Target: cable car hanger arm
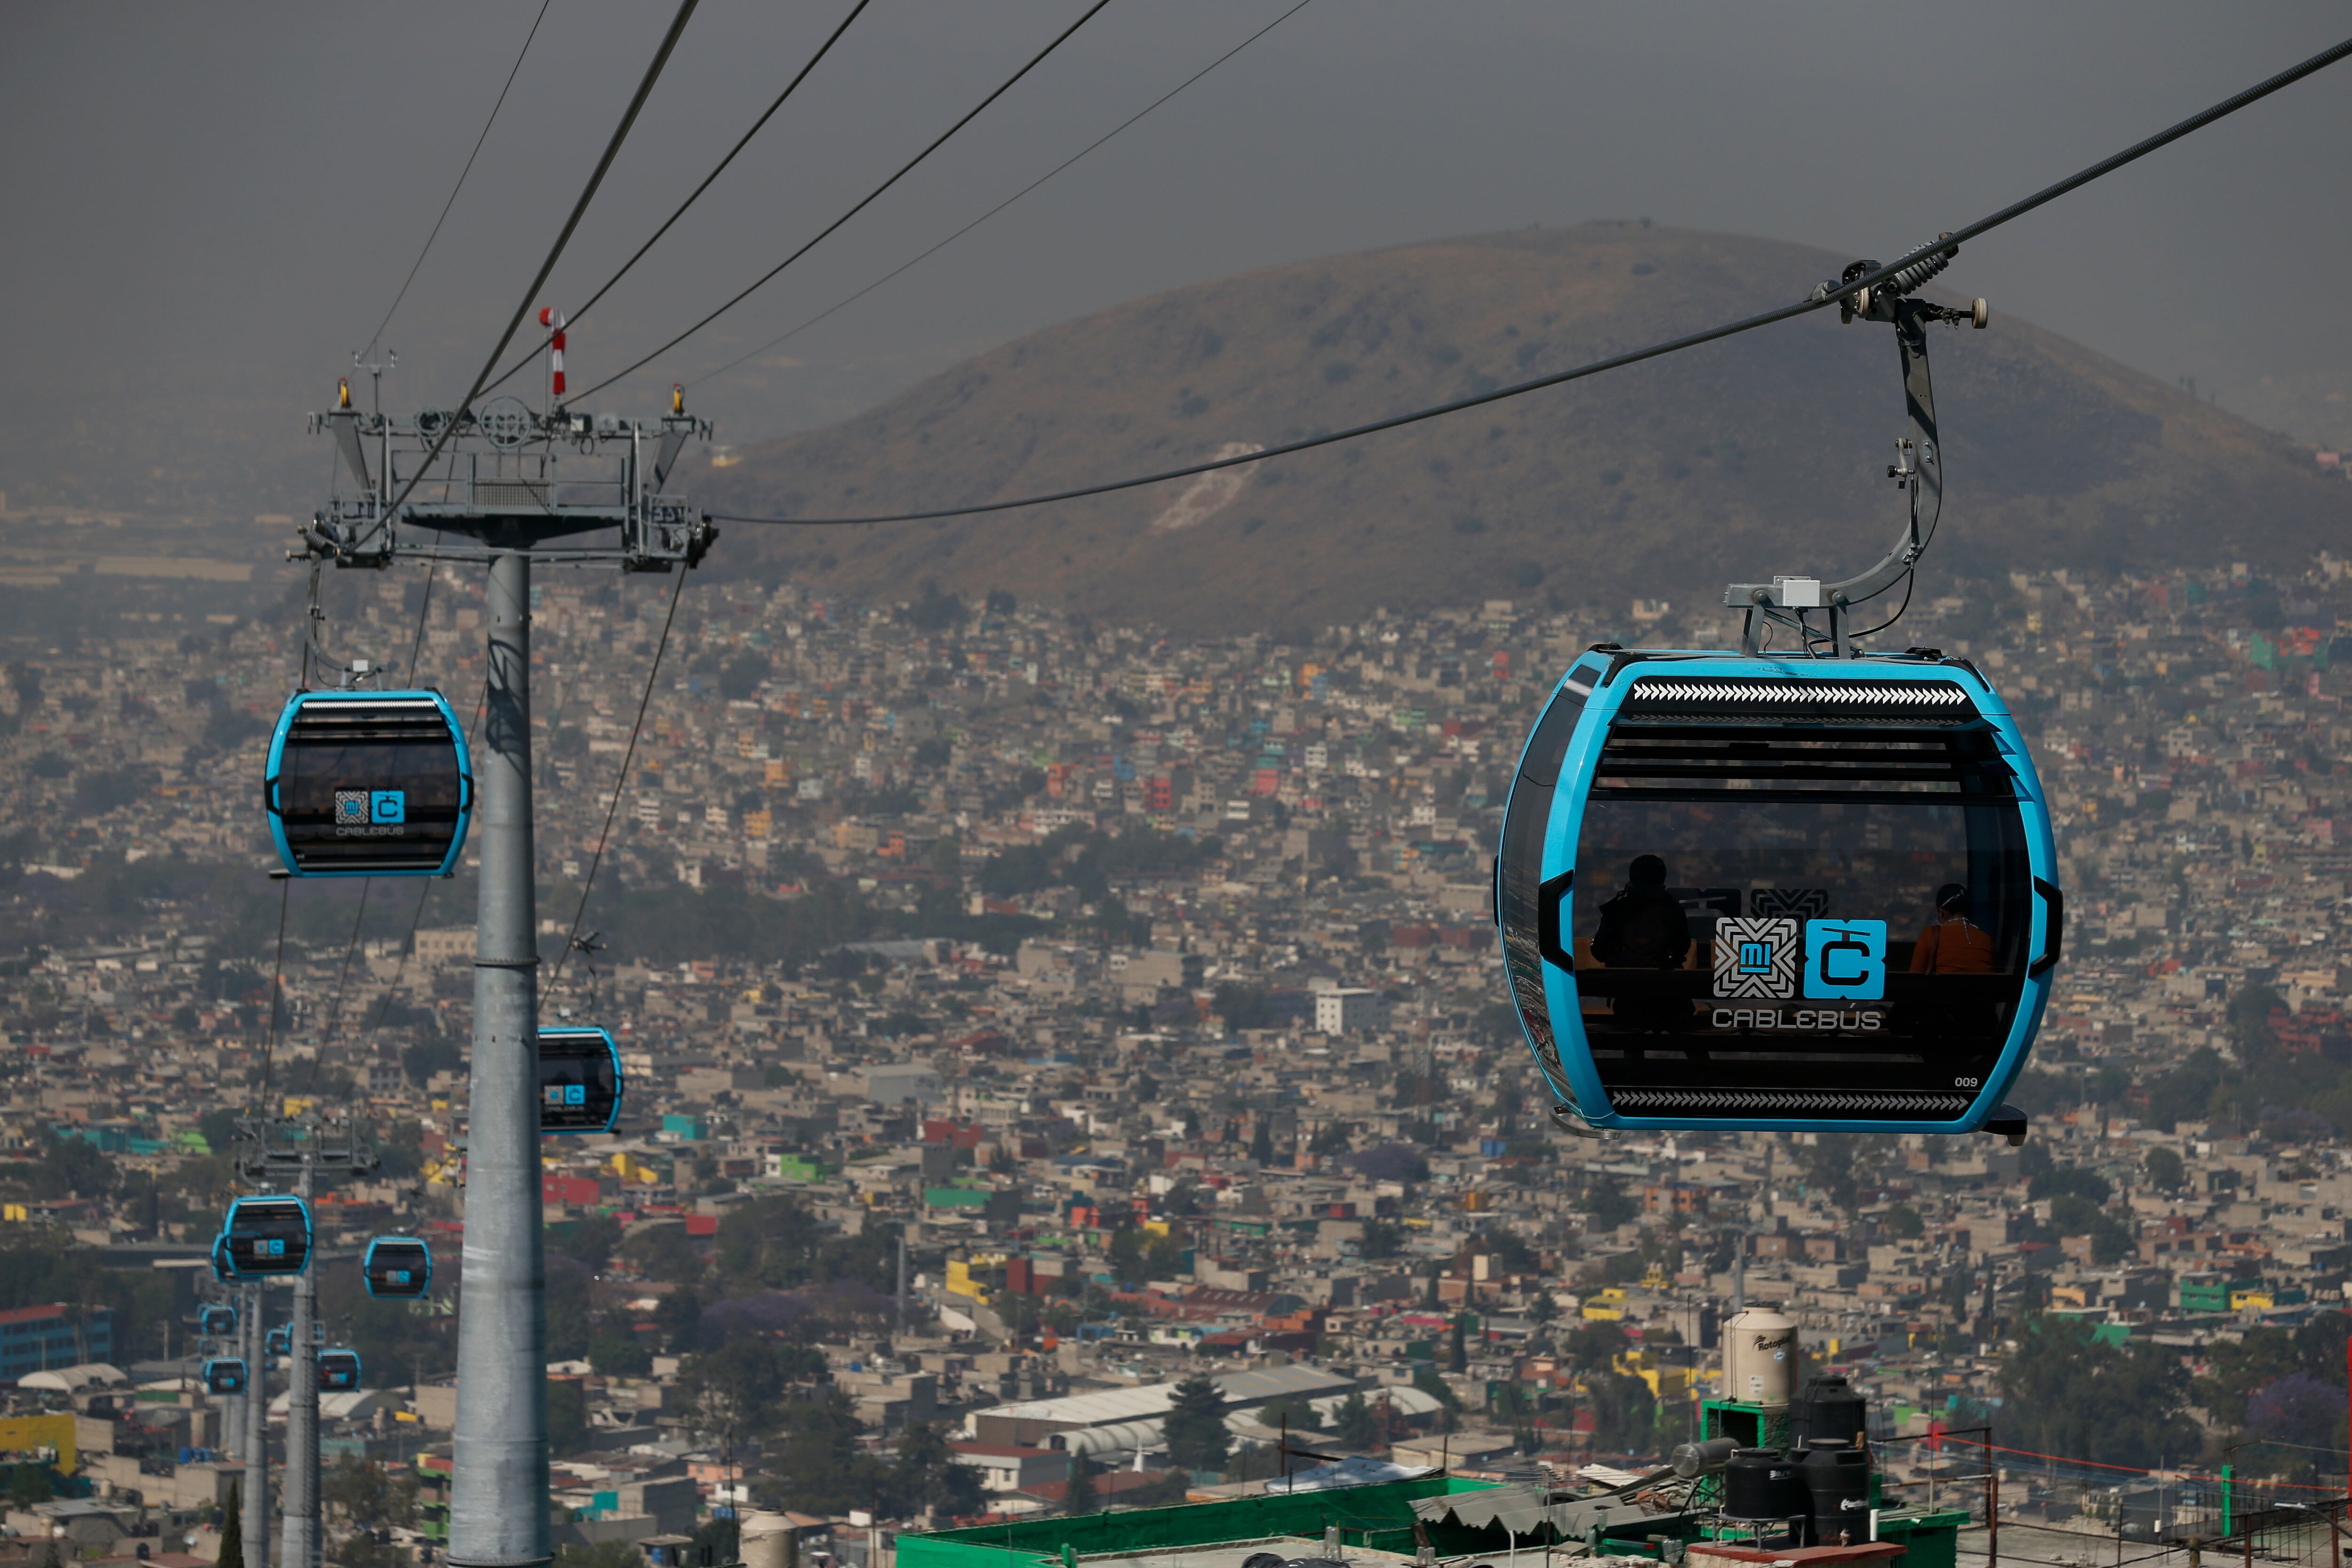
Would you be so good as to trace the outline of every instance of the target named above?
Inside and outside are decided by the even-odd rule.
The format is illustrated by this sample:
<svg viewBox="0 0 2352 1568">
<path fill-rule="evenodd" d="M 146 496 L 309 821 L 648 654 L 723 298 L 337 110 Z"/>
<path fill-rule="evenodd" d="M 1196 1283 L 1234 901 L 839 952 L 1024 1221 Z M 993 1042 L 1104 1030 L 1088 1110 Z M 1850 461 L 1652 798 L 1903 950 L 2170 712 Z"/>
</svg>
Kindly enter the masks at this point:
<svg viewBox="0 0 2352 1568">
<path fill-rule="evenodd" d="M 1897 440 L 1897 458 L 1886 474 L 1908 492 L 1908 516 L 1894 545 L 1874 565 L 1852 577 L 1826 584 L 1817 577 L 1776 575 L 1770 583 L 1735 583 L 1727 588 L 1723 604 L 1743 611 L 1743 652 L 1760 653 L 1765 627 L 1775 623 L 1796 629 L 1808 654 L 1821 634 L 1805 619 L 1808 609 L 1829 612 L 1829 638 L 1839 658 L 1856 653 L 1848 619 L 1853 606 L 1884 593 L 1910 575 L 1936 532 L 1943 498 L 1941 456 L 1926 336 L 1928 323 L 1988 325 L 1990 311 L 1980 298 L 1966 309 L 1945 307 L 1910 297 L 1910 290 L 1943 270 L 1959 247 L 1948 234 L 1874 287 L 1864 287 L 1839 300 L 1842 321 L 1860 318 L 1894 323 L 1903 363 L 1906 433 Z M 1819 285 L 1811 297 L 1825 303 L 1856 282 L 1886 270 L 1873 259 L 1849 263 L 1841 280 Z M 1892 625 L 1900 612 L 1873 631 Z"/>
</svg>

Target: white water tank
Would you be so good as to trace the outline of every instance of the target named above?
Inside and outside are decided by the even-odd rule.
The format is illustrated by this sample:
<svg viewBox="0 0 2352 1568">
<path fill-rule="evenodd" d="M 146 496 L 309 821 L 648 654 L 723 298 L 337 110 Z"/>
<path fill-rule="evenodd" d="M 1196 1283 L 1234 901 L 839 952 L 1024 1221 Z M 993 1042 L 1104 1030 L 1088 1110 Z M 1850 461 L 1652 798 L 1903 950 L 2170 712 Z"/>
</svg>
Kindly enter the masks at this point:
<svg viewBox="0 0 2352 1568">
<path fill-rule="evenodd" d="M 1733 1317 L 1723 1328 L 1725 1397 L 1740 1403 L 1785 1407 L 1790 1401 L 1799 1381 L 1801 1352 L 1797 1322 L 1784 1314 L 1764 1308 L 1750 1308 Z"/>
<path fill-rule="evenodd" d="M 740 1528 L 740 1556 L 746 1568 L 792 1568 L 797 1559 L 797 1531 L 787 1517 L 779 1513 L 753 1510 L 743 1519 Z"/>
</svg>

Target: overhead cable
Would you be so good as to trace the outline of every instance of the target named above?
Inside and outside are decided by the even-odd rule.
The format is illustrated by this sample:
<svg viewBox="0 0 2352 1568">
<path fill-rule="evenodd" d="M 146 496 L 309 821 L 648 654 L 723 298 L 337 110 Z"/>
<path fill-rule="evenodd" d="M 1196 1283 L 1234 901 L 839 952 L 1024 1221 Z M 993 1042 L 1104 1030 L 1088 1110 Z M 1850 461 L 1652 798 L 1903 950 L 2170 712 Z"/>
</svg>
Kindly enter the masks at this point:
<svg viewBox="0 0 2352 1568">
<path fill-rule="evenodd" d="M 2004 208 L 1906 253 L 1893 262 L 1835 287 L 1825 287 L 1800 302 L 1522 383 L 1317 436 L 1191 465 L 1117 479 L 1008 500 L 862 516 L 773 518 L 711 512 L 712 521 L 777 526 L 854 526 L 986 514 L 1096 496 L 1253 464 L 1400 427 L 1502 401 L 1688 349 L 1828 308 L 1868 289 L 1908 268 L 1956 250 L 1961 243 L 1992 230 L 2352 55 L 2350 38 L 2284 71 Z"/>
<path fill-rule="evenodd" d="M 698 385 L 724 374 L 750 360 L 772 350 L 886 284 L 963 237 L 1085 158 L 1213 71 L 1312 2 L 1297 0 L 1280 14 L 1140 110 L 1033 181 L 907 261 L 759 347 L 691 380 L 688 384 Z"/>
<path fill-rule="evenodd" d="M 658 675 L 687 576 L 681 571 L 674 587 L 638 709 L 623 757 L 603 826 L 596 844 L 562 952 L 559 954 L 544 992 L 551 997 L 571 953 L 577 947 L 585 910 L 603 859 Z"/>
<path fill-rule="evenodd" d="M 669 216 L 583 304 L 568 314 L 567 326 L 575 328 L 592 307 L 617 284 L 710 186 L 773 116 L 849 27 L 871 0 L 856 0 L 856 4 L 781 92 L 723 157 Z M 551 337 L 524 355 L 483 390 L 492 390 L 537 361 L 538 353 L 551 342 Z"/>
<path fill-rule="evenodd" d="M 643 78 L 562 227 L 501 336 L 487 358 L 467 393 L 456 406 L 461 417 L 479 395 L 572 237 L 628 134 L 699 1 L 683 0 Z M 388 525 L 464 421 L 458 417 L 447 420 L 420 464 L 383 514 L 382 524 Z"/>
<path fill-rule="evenodd" d="M 274 1049 L 278 1032 L 278 1019 L 283 993 L 285 937 L 290 897 L 291 878 L 281 881 L 281 906 L 278 919 L 269 997 L 269 1016 L 263 1058 L 255 1107 L 255 1115 L 265 1115 L 268 1098 Z"/>
<path fill-rule="evenodd" d="M 368 349 L 373 350 L 378 343 L 425 261 L 465 184 L 511 88 L 551 1 L 541 0 L 541 5 L 481 131 L 436 220 L 383 318 L 369 341 Z"/>
<path fill-rule="evenodd" d="M 1095 0 L 1079 16 L 979 102 L 882 183 L 767 272 L 681 332 L 619 371 L 576 395 L 585 398 L 639 369 L 697 333 L 766 284 L 892 187 L 1024 77 L 1108 4 L 1110 0 Z"/>
</svg>

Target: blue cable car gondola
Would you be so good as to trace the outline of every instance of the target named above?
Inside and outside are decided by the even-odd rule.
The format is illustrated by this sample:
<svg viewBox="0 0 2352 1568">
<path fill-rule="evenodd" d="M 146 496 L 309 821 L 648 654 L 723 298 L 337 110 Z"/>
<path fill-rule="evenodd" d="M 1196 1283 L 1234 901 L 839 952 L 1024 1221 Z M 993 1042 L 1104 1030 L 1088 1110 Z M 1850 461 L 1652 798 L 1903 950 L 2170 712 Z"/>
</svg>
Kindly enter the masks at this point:
<svg viewBox="0 0 2352 1568">
<path fill-rule="evenodd" d="M 1918 655 L 1830 661 L 1606 649 L 1574 665 L 1535 728 L 1509 796 L 1497 868 L 1497 915 L 1512 993 L 1528 1043 L 1559 1101 L 1596 1127 L 1964 1131 L 1983 1126 L 2021 1066 L 2046 1003 L 2063 923 L 2043 795 L 2021 736 L 1996 693 L 1966 661 Z"/>
<path fill-rule="evenodd" d="M 1969 662 L 1922 647 L 1894 656 L 1864 653 L 1851 621 L 1861 605 L 1912 580 L 1939 516 L 1944 484 L 1925 326 L 1988 322 L 1982 300 L 1963 310 L 1905 297 L 1948 261 L 1949 247 L 1852 297 L 1843 316 L 1895 325 L 1910 426 L 1889 473 L 1910 495 L 1907 529 L 1875 567 L 1844 582 L 1787 576 L 1730 586 L 1724 601 L 1746 617 L 1740 652 L 1643 651 L 1601 644 L 1571 667 L 1532 730 L 1510 791 L 1496 863 L 1496 912 L 1514 1006 L 1562 1117 L 1601 1127 L 2024 1133 L 2023 1119 L 2000 1099 L 2024 1065 L 2058 963 L 2063 911 L 2049 815 L 2024 740 L 1999 695 Z M 1782 633 L 1793 646 L 1772 655 L 1766 639 Z M 1878 269 L 1856 261 L 1844 284 Z"/>
<path fill-rule="evenodd" d="M 242 1359 L 230 1357 L 206 1359 L 203 1367 L 203 1378 L 207 1391 L 214 1395 L 233 1395 L 244 1393 L 247 1385 L 247 1367 Z"/>
<path fill-rule="evenodd" d="M 272 1359 L 290 1356 L 292 1341 L 290 1325 L 281 1324 L 266 1331 L 264 1344 L 265 1353 Z"/>
<path fill-rule="evenodd" d="M 320 1352 L 316 1358 L 317 1388 L 321 1392 L 347 1392 L 358 1390 L 362 1385 L 362 1361 L 356 1352 L 348 1349 L 335 1348 Z"/>
<path fill-rule="evenodd" d="M 273 734 L 265 770 L 265 804 L 275 842 L 288 871 L 296 876 L 369 876 L 441 875 L 454 867 L 465 843 L 472 804 L 473 783 L 464 730 L 443 697 L 430 690 L 380 691 L 299 691 L 286 705 Z"/>
<path fill-rule="evenodd" d="M 215 1303 L 202 1306 L 197 1313 L 197 1324 L 200 1334 L 209 1338 L 225 1339 L 236 1334 L 238 1320 L 236 1309 L 233 1305 Z"/>
<path fill-rule="evenodd" d="M 242 1279 L 300 1275 L 306 1268 L 311 1247 L 312 1230 L 308 1205 L 292 1194 L 239 1197 L 233 1200 L 221 1235 L 231 1276 Z"/>
<path fill-rule="evenodd" d="M 624 1085 L 620 1056 L 612 1034 L 600 1027 L 567 1027 L 542 1030 L 538 1037 L 541 1097 L 540 1126 L 543 1135 L 608 1132 L 615 1122 L 622 1100 Z"/>
<path fill-rule="evenodd" d="M 363 1257 L 363 1277 L 370 1295 L 381 1299 L 416 1299 L 428 1294 L 433 1261 L 428 1245 L 421 1239 L 408 1237 L 386 1237 L 372 1239 Z"/>
</svg>

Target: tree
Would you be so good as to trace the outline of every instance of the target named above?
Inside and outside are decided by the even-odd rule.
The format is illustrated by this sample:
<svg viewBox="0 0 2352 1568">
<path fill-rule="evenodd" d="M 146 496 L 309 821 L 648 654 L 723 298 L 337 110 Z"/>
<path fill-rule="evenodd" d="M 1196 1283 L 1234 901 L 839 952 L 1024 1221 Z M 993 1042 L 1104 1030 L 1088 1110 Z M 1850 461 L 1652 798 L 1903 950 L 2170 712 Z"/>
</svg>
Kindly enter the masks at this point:
<svg viewBox="0 0 2352 1568">
<path fill-rule="evenodd" d="M 2060 1235 L 2087 1235 L 2091 1239 L 2094 1262 L 2105 1266 L 2120 1261 L 2137 1250 L 2131 1232 L 2117 1219 L 2086 1197 L 2066 1192 L 2051 1199 L 2052 1224 Z"/>
<path fill-rule="evenodd" d="M 1636 1217 L 1639 1212 L 1638 1205 L 1622 1191 L 1622 1186 L 1612 1180 L 1598 1180 L 1587 1188 L 1583 1197 L 1582 1206 L 1595 1230 L 1613 1230 Z"/>
<path fill-rule="evenodd" d="M 560 1456 L 572 1452 L 585 1440 L 589 1424 L 584 1389 L 578 1380 L 567 1378 L 548 1380 L 546 1386 L 546 1408 L 550 1452 Z"/>
<path fill-rule="evenodd" d="M 2346 1390 L 2298 1371 L 2275 1380 L 2247 1398 L 2243 1430 L 2251 1436 L 2263 1437 L 2303 1449 L 2339 1449 L 2346 1434 Z"/>
<path fill-rule="evenodd" d="M 1222 1470 L 1228 1452 L 1229 1438 L 1223 1417 L 1225 1400 L 1214 1380 L 1198 1373 L 1177 1383 L 1172 1389 L 1171 1406 L 1163 1425 L 1163 1437 L 1172 1462 L 1193 1471 Z"/>
<path fill-rule="evenodd" d="M 321 1480 L 321 1500 L 343 1520 L 357 1527 L 411 1526 L 415 1521 L 415 1483 L 412 1474 L 396 1475 L 379 1463 L 346 1455 L 326 1472 Z"/>
<path fill-rule="evenodd" d="M 703 1258 L 680 1224 L 646 1225 L 642 1223 L 631 1228 L 619 1251 L 623 1258 L 635 1265 L 648 1279 L 687 1285 L 699 1279 L 704 1270 Z"/>
<path fill-rule="evenodd" d="M 1074 1516 L 1094 1512 L 1097 1507 L 1094 1480 L 1095 1468 L 1084 1454 L 1076 1457 L 1070 1468 L 1066 1492 L 1064 1510 L 1066 1515 Z"/>
<path fill-rule="evenodd" d="M 2000 1375 L 2003 1439 L 2027 1450 L 2065 1455 L 2105 1464 L 2147 1468 L 2180 1450 L 2180 1432 L 2189 1429 L 2189 1381 L 2175 1351 L 2147 1343 L 2119 1348 L 2094 1340 L 2085 1327 L 2067 1320 L 2037 1315 L 2028 1321 L 2018 1352 L 2004 1363 Z"/>
<path fill-rule="evenodd" d="M 1341 1403 L 1334 1414 L 1331 1436 L 1341 1446 L 1359 1450 L 1370 1447 L 1377 1442 L 1379 1435 L 1378 1425 L 1360 1389 L 1354 1389 Z"/>
<path fill-rule="evenodd" d="M 1262 1407 L 1256 1412 L 1256 1419 L 1261 1426 L 1296 1432 L 1319 1431 L 1323 1424 L 1322 1417 L 1307 1396 L 1294 1394 L 1282 1396 Z"/>
<path fill-rule="evenodd" d="M 771 673 L 772 664 L 767 655 L 754 650 L 748 650 L 722 665 L 719 677 L 719 687 L 721 696 L 730 700 L 740 700 L 751 698 Z"/>
<path fill-rule="evenodd" d="M 847 1396 L 836 1388 L 813 1396 L 790 1402 L 782 1408 L 780 1432 L 765 1446 L 769 1462 L 763 1487 L 776 1503 L 797 1511 L 837 1516 L 852 1509 L 870 1506 L 886 1476 L 880 1461 L 857 1451 L 856 1441 L 862 1426 Z"/>
<path fill-rule="evenodd" d="M 1882 1222 L 1887 1233 L 1900 1239 L 1914 1239 L 1925 1233 L 1925 1222 L 1916 1210 L 1906 1205 L 1895 1204 L 1887 1210 Z"/>
<path fill-rule="evenodd" d="M 608 1328 L 592 1334 L 586 1347 L 586 1358 L 595 1372 L 604 1376 L 643 1376 L 651 1371 L 651 1356 L 635 1336 L 625 1328 Z"/>
<path fill-rule="evenodd" d="M 644 1555 L 633 1542 L 614 1541 L 591 1544 L 567 1544 L 559 1548 L 551 1560 L 551 1568 L 643 1568 Z"/>
<path fill-rule="evenodd" d="M 752 1434 L 765 1429 L 773 1421 L 788 1376 L 775 1346 L 764 1338 L 744 1338 L 706 1352 L 688 1356 L 680 1363 L 675 1389 L 683 1407 L 693 1412 L 698 1427 L 706 1433 Z"/>
<path fill-rule="evenodd" d="M 1584 1381 L 1595 1418 L 1593 1443 L 1597 1451 L 1650 1455 L 1658 1451 L 1658 1404 L 1646 1384 L 1637 1376 L 1613 1372 L 1588 1374 Z"/>
<path fill-rule="evenodd" d="M 2067 1195 L 2078 1196 L 2095 1205 L 2105 1205 L 2113 1194 L 2112 1185 L 2095 1172 L 2083 1167 L 2053 1167 L 2033 1174 L 2029 1184 L 2029 1196 L 2036 1201 Z"/>
<path fill-rule="evenodd" d="M 241 1515 L 241 1484 L 233 1482 L 222 1521 L 219 1548 L 215 1562 L 215 1568 L 242 1568 L 243 1557 Z"/>
<path fill-rule="evenodd" d="M 927 1507 L 951 1517 L 974 1515 L 984 1510 L 985 1500 L 979 1473 L 972 1468 L 957 1462 L 946 1431 L 936 1423 L 909 1422 L 898 1443 L 891 1490 L 900 1499 L 898 1511 L 905 1512 Z"/>
<path fill-rule="evenodd" d="M 15 1466 L 7 1500 L 19 1510 L 27 1510 L 51 1500 L 54 1495 L 52 1474 L 47 1466 L 37 1463 L 26 1463 Z"/>
<path fill-rule="evenodd" d="M 2185 1164 L 2179 1154 L 2169 1148 L 2158 1146 L 2150 1148 L 2143 1157 L 2143 1165 L 2150 1184 L 2161 1191 L 2178 1191 L 2186 1177 Z"/>
</svg>

